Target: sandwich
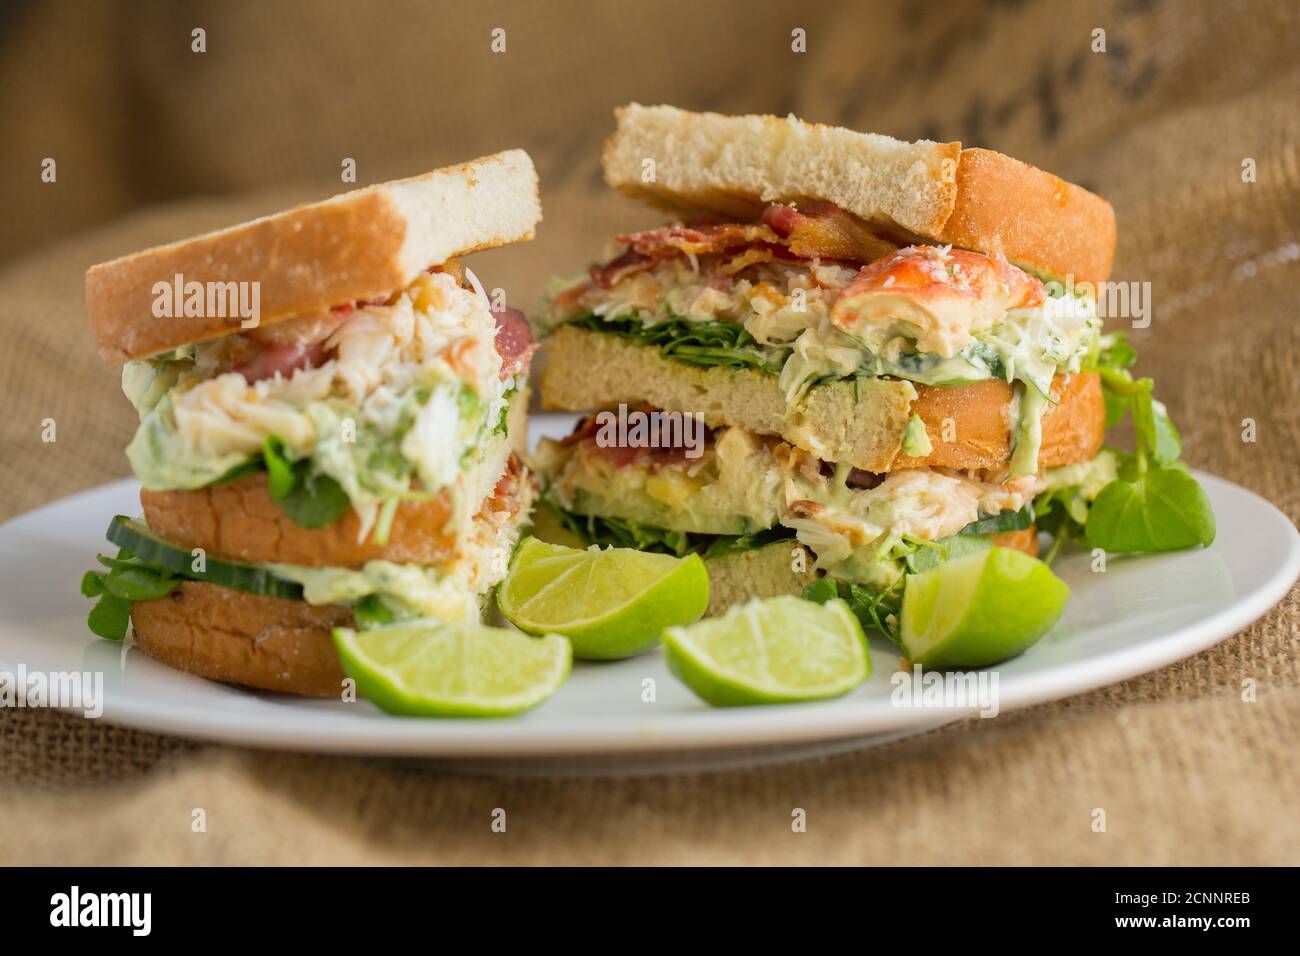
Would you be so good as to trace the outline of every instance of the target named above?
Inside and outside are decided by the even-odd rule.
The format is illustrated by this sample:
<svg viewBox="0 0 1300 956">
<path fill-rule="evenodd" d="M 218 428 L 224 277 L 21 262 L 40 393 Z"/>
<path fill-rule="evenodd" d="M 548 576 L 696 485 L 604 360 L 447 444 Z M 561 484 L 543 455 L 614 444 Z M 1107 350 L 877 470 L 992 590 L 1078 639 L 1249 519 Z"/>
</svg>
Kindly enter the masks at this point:
<svg viewBox="0 0 1300 956">
<path fill-rule="evenodd" d="M 461 256 L 532 238 L 541 214 L 536 173 L 528 154 L 516 149 L 404 180 L 381 184 L 92 267 L 86 274 L 86 307 L 100 355 L 122 371 L 123 390 L 139 414 L 139 426 L 125 453 L 141 486 L 139 515 L 114 517 L 107 538 L 120 549 L 83 580 L 83 593 L 97 600 L 88 620 L 96 634 L 121 640 L 130 628 L 136 646 L 166 664 L 211 679 L 267 690 L 321 697 L 339 697 L 344 679 L 329 632 L 418 618 L 476 622 L 493 613 L 490 598 L 530 512 L 537 485 L 520 457 L 526 440 L 527 380 L 534 344 L 523 313 L 495 304 Z"/>
<path fill-rule="evenodd" d="M 589 413 L 567 439 L 542 441 L 533 460 L 545 486 L 535 532 L 559 543 L 609 544 L 704 557 L 710 573 L 710 614 L 751 598 L 827 590 L 846 600 L 864 622 L 894 637 L 906 580 L 957 556 L 998 545 L 1038 555 L 1040 531 L 1054 533 L 1053 548 L 1085 533 L 1090 510 L 1107 489 L 1158 469 L 1208 513 L 1203 492 L 1179 465 L 1177 433 L 1148 385 L 1126 371 L 1134 356 L 1121 334 L 1103 332 L 1096 291 L 1110 273 L 1116 238 L 1115 213 L 1102 197 L 1007 156 L 954 143 L 914 142 L 766 116 L 733 117 L 634 104 L 621 109 L 602 159 L 609 185 L 672 215 L 670 224 L 614 236 L 604 259 L 574 278 L 555 280 L 533 318 L 547 358 L 539 380 L 543 407 Z M 1204 524 L 1143 542 L 1107 515 L 1095 533 L 1149 551 L 1207 542 Z M 1103 448 L 1104 429 L 1130 407 L 1143 444 L 1133 456 Z"/>
</svg>

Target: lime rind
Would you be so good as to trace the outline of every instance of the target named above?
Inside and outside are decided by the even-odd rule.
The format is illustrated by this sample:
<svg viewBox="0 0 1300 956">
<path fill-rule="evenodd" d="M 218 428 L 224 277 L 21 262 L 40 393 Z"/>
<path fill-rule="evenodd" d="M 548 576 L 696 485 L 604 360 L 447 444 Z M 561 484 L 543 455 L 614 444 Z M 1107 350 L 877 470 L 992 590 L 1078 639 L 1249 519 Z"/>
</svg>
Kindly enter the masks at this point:
<svg viewBox="0 0 1300 956">
<path fill-rule="evenodd" d="M 863 628 L 847 606 L 838 599 L 819 605 L 792 597 L 780 597 L 733 607 L 726 615 L 687 627 L 670 628 L 663 637 L 669 669 L 698 696 L 715 707 L 811 701 L 841 696 L 860 684 L 870 674 L 870 657 Z"/>
<path fill-rule="evenodd" d="M 498 591 L 498 604 L 503 615 L 521 630 L 528 634 L 559 633 L 571 640 L 575 659 L 612 660 L 641 654 L 657 645 L 666 627 L 690 623 L 703 615 L 708 605 L 709 586 L 707 569 L 697 554 L 681 559 L 629 549 L 573 549 L 528 538 L 521 544 L 510 572 Z"/>
<path fill-rule="evenodd" d="M 1070 590 L 1043 562 L 1016 550 L 996 547 L 983 552 L 957 558 L 909 579 L 904 593 L 901 618 L 901 645 L 910 662 L 934 669 L 970 669 L 995 665 L 1023 653 L 1049 632 L 1063 612 Z"/>
<path fill-rule="evenodd" d="M 568 641 L 557 634 L 534 638 L 501 628 L 435 621 L 418 621 L 358 632 L 347 628 L 333 629 L 333 639 L 345 674 L 356 681 L 358 692 L 388 713 L 426 717 L 506 717 L 528 710 L 551 696 L 564 682 L 571 670 L 572 654 Z"/>
</svg>

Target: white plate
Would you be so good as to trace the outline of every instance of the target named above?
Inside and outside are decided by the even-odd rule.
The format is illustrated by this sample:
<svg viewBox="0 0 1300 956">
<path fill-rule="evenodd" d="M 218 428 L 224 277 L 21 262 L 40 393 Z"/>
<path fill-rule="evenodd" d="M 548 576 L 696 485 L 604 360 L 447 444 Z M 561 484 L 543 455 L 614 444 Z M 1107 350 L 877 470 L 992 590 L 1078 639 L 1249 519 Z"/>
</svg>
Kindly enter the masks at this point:
<svg viewBox="0 0 1300 956">
<path fill-rule="evenodd" d="M 0 596 L 0 671 L 103 671 L 105 721 L 158 732 L 254 746 L 356 754 L 438 757 L 455 761 L 552 758 L 620 771 L 670 763 L 713 766 L 778 759 L 793 745 L 822 753 L 919 732 L 974 712 L 975 707 L 903 707 L 890 701 L 898 656 L 891 643 L 872 639 L 873 675 L 863 686 L 839 701 L 716 711 L 700 702 L 669 674 L 659 652 L 611 664 L 577 664 L 565 686 L 549 702 L 521 717 L 498 720 L 433 720 L 388 717 L 369 704 L 313 701 L 243 691 L 172 670 L 133 648 L 94 638 L 84 627 L 89 603 L 77 592 L 81 574 L 92 567 L 112 514 L 139 512 L 135 482 L 118 482 L 56 503 L 0 526 Z M 1112 559 L 1105 573 L 1092 573 L 1088 553 L 1066 554 L 1056 567 L 1073 592 L 1059 625 L 1028 653 L 997 668 L 999 708 L 1004 711 L 1070 695 L 1154 669 L 1205 649 L 1259 618 L 1283 597 L 1300 572 L 1300 538 L 1291 522 L 1267 501 L 1227 481 L 1199 474 L 1218 515 L 1218 539 L 1210 549 L 1156 556 Z M 546 415 L 534 420 L 533 435 L 565 433 L 572 417 Z M 645 680 L 654 680 L 656 702 L 643 702 Z"/>
</svg>

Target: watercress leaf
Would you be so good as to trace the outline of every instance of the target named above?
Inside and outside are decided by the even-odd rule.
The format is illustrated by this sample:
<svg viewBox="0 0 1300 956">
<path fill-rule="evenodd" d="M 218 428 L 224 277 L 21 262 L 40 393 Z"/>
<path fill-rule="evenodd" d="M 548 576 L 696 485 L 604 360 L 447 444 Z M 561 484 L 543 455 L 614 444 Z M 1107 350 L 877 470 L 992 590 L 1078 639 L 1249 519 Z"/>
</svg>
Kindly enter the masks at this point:
<svg viewBox="0 0 1300 956">
<path fill-rule="evenodd" d="M 1130 408 L 1136 436 L 1142 447 L 1149 452 L 1154 452 L 1156 445 L 1156 431 L 1152 392 L 1152 379 L 1141 379 L 1135 384 L 1143 387 L 1132 394 L 1130 401 Z"/>
<path fill-rule="evenodd" d="M 139 566 L 143 563 L 129 552 L 124 549 L 120 549 L 117 557 L 111 557 L 98 552 L 95 559 L 105 567 L 111 570 L 124 569 Z"/>
<path fill-rule="evenodd" d="M 807 585 L 803 592 L 803 599 L 819 604 L 824 604 L 838 596 L 838 589 L 834 579 L 824 577 L 815 580 Z"/>
<path fill-rule="evenodd" d="M 753 550 L 775 542 L 794 538 L 794 530 L 779 524 L 767 529 L 740 536 L 722 535 L 715 535 L 704 550 L 703 555 L 705 559 L 714 559 Z M 697 541 L 704 536 L 696 535 L 693 538 Z"/>
<path fill-rule="evenodd" d="M 1153 416 L 1154 444 L 1151 452 L 1159 464 L 1166 465 L 1177 461 L 1181 455 L 1182 449 L 1181 437 L 1162 403 L 1153 401 Z"/>
<path fill-rule="evenodd" d="M 333 522 L 350 507 L 350 501 L 346 493 L 335 480 L 325 475 L 309 475 L 305 480 L 295 483 L 285 496 L 277 499 L 281 507 L 295 523 L 309 528 L 323 527 Z"/>
<path fill-rule="evenodd" d="M 1103 399 L 1105 411 L 1105 426 L 1109 428 L 1118 425 L 1123 419 L 1128 410 L 1129 402 L 1127 398 L 1103 389 Z"/>
<path fill-rule="evenodd" d="M 353 607 L 353 612 L 357 627 L 363 630 L 392 623 L 397 619 L 393 611 L 379 595 L 371 594 L 358 601 Z"/>
<path fill-rule="evenodd" d="M 104 576 L 101 572 L 87 571 L 83 577 L 80 588 L 82 596 L 89 598 L 98 596 L 104 593 L 105 589 L 103 581 Z"/>
<path fill-rule="evenodd" d="M 847 593 L 841 595 L 865 629 L 877 630 L 893 643 L 901 645 L 901 636 L 898 621 L 905 578 L 901 578 L 895 585 L 885 590 L 877 591 L 858 584 L 849 584 L 846 589 Z"/>
<path fill-rule="evenodd" d="M 1018 511 L 1009 511 L 982 517 L 961 529 L 957 534 L 964 535 L 983 535 L 1009 531 L 1026 529 L 1034 523 L 1034 510 L 1032 504 L 1027 504 Z"/>
<path fill-rule="evenodd" d="M 287 456 L 284 442 L 276 436 L 268 436 L 263 443 L 263 457 L 268 473 L 268 487 L 272 498 L 280 502 L 288 497 L 299 483 L 299 475 L 294 466 L 294 462 Z"/>
<path fill-rule="evenodd" d="M 1139 392 L 1151 388 L 1149 384 L 1144 385 L 1143 381 L 1149 383 L 1150 379 L 1134 380 L 1128 371 L 1120 369 L 1111 369 L 1103 368 L 1098 370 L 1101 380 L 1104 389 L 1118 396 L 1127 398 Z"/>
<path fill-rule="evenodd" d="M 124 640 L 129 625 L 131 605 L 130 601 L 109 593 L 104 593 L 88 614 L 87 623 L 90 630 L 98 636 L 109 640 L 120 641 Z"/>
<path fill-rule="evenodd" d="M 1107 485 L 1092 504 L 1085 529 L 1088 545 L 1116 552 L 1153 552 L 1177 550 L 1213 543 L 1216 531 L 1214 515 L 1207 495 L 1191 475 L 1184 469 L 1153 467 L 1135 481 L 1116 480 Z"/>
<path fill-rule="evenodd" d="M 131 602 L 152 600 L 166 596 L 179 585 L 180 580 L 158 570 L 144 566 L 130 568 L 116 569 L 105 577 L 103 582 L 106 591 L 114 596 Z"/>
<path fill-rule="evenodd" d="M 264 461 L 262 457 L 258 456 L 233 467 L 210 483 L 212 485 L 220 485 L 235 481 L 264 467 Z"/>
<path fill-rule="evenodd" d="M 1124 332 L 1112 332 L 1101 336 L 1101 346 L 1095 364 L 1100 368 L 1121 369 L 1129 367 L 1135 363 L 1137 358 L 1136 350 L 1128 343 Z"/>
</svg>

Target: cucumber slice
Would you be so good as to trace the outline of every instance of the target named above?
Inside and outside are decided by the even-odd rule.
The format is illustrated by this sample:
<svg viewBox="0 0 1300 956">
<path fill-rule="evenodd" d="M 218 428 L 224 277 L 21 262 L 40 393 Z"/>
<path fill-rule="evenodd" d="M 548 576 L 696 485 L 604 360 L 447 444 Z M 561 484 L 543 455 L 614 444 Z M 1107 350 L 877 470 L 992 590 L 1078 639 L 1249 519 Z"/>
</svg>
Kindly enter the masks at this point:
<svg viewBox="0 0 1300 956">
<path fill-rule="evenodd" d="M 282 579 L 265 570 L 247 564 L 206 557 L 204 572 L 192 571 L 193 559 L 192 552 L 175 547 L 153 533 L 141 522 L 119 514 L 114 518 L 107 531 L 107 539 L 147 562 L 172 571 L 188 579 L 210 583 L 255 594 L 301 601 L 303 594 L 302 585 Z"/>
</svg>

